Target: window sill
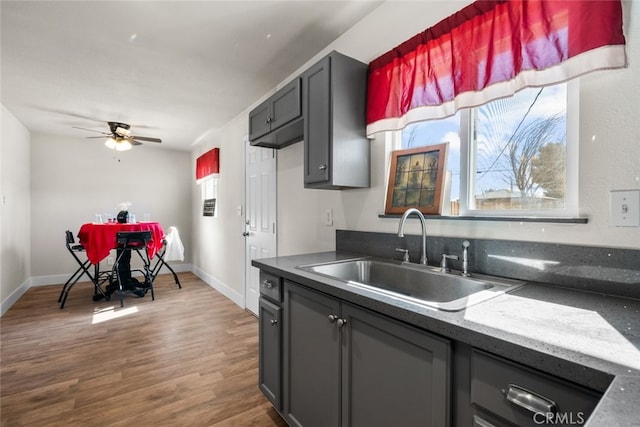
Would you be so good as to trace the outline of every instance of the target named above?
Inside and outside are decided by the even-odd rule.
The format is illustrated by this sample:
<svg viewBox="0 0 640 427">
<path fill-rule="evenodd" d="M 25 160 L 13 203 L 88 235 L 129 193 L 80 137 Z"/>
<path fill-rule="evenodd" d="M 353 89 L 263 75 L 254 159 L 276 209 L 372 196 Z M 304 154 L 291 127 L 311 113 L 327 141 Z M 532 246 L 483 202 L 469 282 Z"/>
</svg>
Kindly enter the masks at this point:
<svg viewBox="0 0 640 427">
<path fill-rule="evenodd" d="M 425 215 L 425 218 L 429 220 L 451 220 L 458 221 L 462 220 L 467 221 L 487 221 L 510 222 L 524 222 L 547 223 L 588 224 L 588 218 L 582 217 L 571 218 L 567 217 L 510 217 L 504 216 L 500 217 L 494 216 L 453 216 L 431 215 Z M 379 214 L 378 218 L 401 218 L 402 215 L 392 214 Z"/>
</svg>

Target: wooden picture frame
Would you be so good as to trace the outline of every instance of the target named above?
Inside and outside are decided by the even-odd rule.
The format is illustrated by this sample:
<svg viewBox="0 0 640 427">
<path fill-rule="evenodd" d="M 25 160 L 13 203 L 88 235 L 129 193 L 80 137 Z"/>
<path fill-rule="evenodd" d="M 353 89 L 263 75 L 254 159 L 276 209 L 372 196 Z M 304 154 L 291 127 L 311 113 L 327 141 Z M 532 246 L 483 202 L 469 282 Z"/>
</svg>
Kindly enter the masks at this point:
<svg viewBox="0 0 640 427">
<path fill-rule="evenodd" d="M 424 214 L 441 215 L 446 159 L 448 143 L 441 144 L 403 150 L 397 150 L 392 152 L 391 164 L 385 209 L 385 214 L 401 214 L 409 208 L 416 208 Z"/>
</svg>

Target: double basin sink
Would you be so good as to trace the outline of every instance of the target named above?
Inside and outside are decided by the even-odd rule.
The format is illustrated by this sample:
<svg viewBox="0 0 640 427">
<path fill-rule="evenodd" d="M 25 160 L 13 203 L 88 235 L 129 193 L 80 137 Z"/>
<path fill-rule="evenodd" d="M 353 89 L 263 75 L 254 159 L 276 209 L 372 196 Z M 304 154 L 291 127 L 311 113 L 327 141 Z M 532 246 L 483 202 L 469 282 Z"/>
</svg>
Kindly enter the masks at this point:
<svg viewBox="0 0 640 427">
<path fill-rule="evenodd" d="M 299 269 L 341 281 L 350 286 L 398 300 L 445 311 L 458 311 L 513 290 L 525 284 L 525 282 L 482 275 L 476 275 L 465 277 L 455 273 L 445 273 L 434 267 L 370 258 L 360 258 L 334 262 L 299 266 Z"/>
</svg>

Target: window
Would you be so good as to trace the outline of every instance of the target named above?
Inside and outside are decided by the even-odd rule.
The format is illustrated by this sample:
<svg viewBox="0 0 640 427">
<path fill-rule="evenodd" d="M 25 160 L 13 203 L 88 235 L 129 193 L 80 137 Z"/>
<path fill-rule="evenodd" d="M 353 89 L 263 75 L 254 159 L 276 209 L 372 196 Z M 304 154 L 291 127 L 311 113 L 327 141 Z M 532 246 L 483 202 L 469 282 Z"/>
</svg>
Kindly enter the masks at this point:
<svg viewBox="0 0 640 427">
<path fill-rule="evenodd" d="M 202 179 L 199 183 L 201 186 L 201 200 L 203 204 L 203 216 L 217 216 L 216 209 L 216 205 L 218 189 L 218 175 L 210 175 L 207 177 Z"/>
<path fill-rule="evenodd" d="M 539 88 L 527 88 L 508 98 L 496 100 L 479 107 L 459 111 L 456 115 L 444 119 L 421 122 L 409 125 L 401 131 L 401 137 L 395 138 L 394 149 L 402 149 L 448 142 L 447 174 L 444 192 L 445 201 L 442 215 L 509 216 L 577 216 L 577 99 L 577 81 Z"/>
</svg>

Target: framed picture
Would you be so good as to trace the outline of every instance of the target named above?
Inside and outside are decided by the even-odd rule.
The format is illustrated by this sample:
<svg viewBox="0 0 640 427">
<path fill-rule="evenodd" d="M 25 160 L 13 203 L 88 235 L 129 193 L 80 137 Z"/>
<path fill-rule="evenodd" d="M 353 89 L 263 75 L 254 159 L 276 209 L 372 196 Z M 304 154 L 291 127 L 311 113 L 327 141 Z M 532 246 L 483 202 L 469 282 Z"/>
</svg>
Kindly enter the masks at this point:
<svg viewBox="0 0 640 427">
<path fill-rule="evenodd" d="M 444 178 L 448 143 L 403 150 L 392 151 L 392 155 L 390 172 L 385 209 L 385 214 L 401 214 L 409 208 L 416 208 L 424 214 L 441 214 Z"/>
</svg>

